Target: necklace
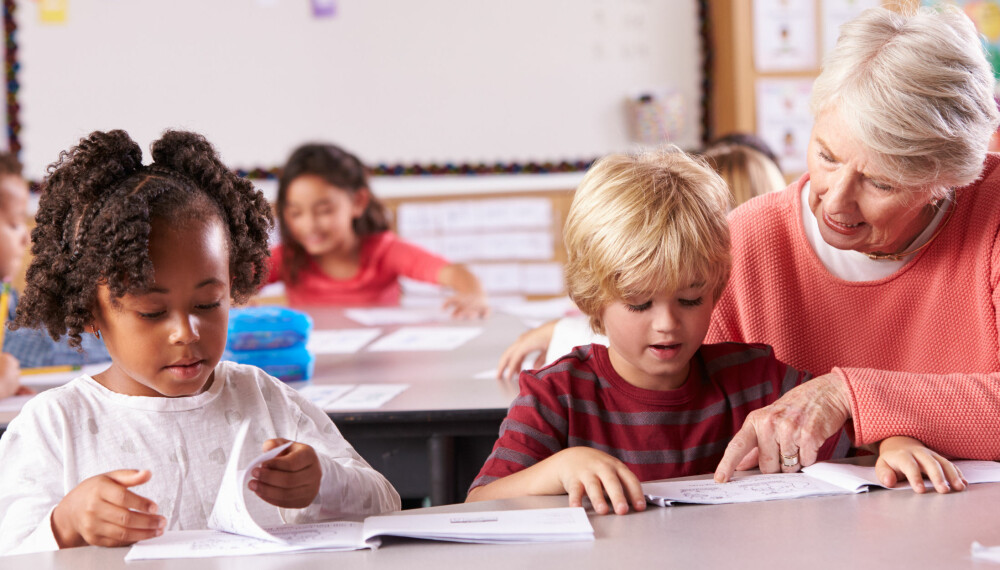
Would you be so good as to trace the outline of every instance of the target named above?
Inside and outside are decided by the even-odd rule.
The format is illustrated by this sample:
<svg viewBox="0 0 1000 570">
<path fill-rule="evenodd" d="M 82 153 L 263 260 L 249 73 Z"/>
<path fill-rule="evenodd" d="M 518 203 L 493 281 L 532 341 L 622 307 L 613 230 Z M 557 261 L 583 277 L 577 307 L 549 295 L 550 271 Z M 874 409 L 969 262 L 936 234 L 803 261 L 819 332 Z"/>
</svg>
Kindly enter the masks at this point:
<svg viewBox="0 0 1000 570">
<path fill-rule="evenodd" d="M 868 258 L 874 260 L 882 260 L 899 261 L 925 248 L 932 243 L 944 228 L 952 216 L 956 208 L 956 199 L 953 192 L 949 204 L 950 208 L 946 215 L 930 238 L 923 244 L 911 250 L 898 253 L 866 253 Z"/>
</svg>

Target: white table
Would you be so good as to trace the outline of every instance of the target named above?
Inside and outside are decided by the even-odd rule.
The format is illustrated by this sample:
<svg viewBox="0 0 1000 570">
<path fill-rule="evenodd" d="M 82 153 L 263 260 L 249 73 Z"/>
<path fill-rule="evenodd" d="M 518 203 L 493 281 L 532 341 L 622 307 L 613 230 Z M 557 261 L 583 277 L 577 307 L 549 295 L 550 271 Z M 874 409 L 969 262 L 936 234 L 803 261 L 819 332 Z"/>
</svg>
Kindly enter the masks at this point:
<svg viewBox="0 0 1000 570">
<path fill-rule="evenodd" d="M 931 569 L 996 568 L 1000 565 L 972 562 L 969 548 L 974 539 L 986 545 L 1000 545 L 1000 484 L 973 485 L 968 492 L 945 495 L 880 490 L 865 494 L 717 506 L 648 507 L 646 511 L 622 516 L 590 514 L 597 540 L 590 542 L 519 545 L 473 545 L 399 539 L 387 540 L 379 551 L 277 555 L 193 560 L 122 562 L 127 548 L 105 549 L 90 547 L 0 559 L 0 566 L 6 570 L 39 570 L 56 569 L 207 570 L 240 568 L 271 569 L 354 568 L 427 570 L 540 568 L 586 570 L 675 568 L 818 569 Z M 525 498 L 404 511 L 399 516 L 422 512 L 456 512 L 565 506 L 566 496 Z"/>
</svg>

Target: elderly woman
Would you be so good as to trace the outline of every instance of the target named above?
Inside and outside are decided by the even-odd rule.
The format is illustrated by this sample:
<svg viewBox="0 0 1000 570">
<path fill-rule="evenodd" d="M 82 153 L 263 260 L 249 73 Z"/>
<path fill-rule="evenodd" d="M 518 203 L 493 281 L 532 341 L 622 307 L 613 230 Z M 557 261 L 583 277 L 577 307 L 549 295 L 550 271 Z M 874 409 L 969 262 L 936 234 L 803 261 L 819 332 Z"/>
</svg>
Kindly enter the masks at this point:
<svg viewBox="0 0 1000 570">
<path fill-rule="evenodd" d="M 851 418 L 856 445 L 872 444 L 892 435 L 909 435 L 942 453 L 958 457 L 1000 459 L 1000 196 L 1000 157 L 987 154 L 987 144 L 998 123 L 993 77 L 972 23 L 958 9 L 921 9 L 905 14 L 874 8 L 842 27 L 837 46 L 814 85 L 812 101 L 815 123 L 809 145 L 808 173 L 784 191 L 761 196 L 736 209 L 730 216 L 734 265 L 730 283 L 717 304 L 707 341 L 767 342 L 782 361 L 821 375 L 753 414 L 730 444 L 715 477 L 726 481 L 736 467 L 748 468 L 758 461 L 763 472 L 792 471 L 814 462 L 822 442 Z M 547 344 L 552 326 L 526 334 L 501 360 L 501 373 L 528 350 Z M 881 473 L 885 482 L 903 474 L 918 488 L 920 468 L 933 469 L 925 457 L 913 457 L 913 467 L 901 473 Z"/>
</svg>

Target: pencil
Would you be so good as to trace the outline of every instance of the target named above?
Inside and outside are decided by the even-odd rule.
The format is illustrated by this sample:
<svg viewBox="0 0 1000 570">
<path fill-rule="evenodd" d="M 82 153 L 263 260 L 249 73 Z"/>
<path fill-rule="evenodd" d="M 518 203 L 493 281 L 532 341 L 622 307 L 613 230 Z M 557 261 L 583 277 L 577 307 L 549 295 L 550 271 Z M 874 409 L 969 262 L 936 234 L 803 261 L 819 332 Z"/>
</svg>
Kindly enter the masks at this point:
<svg viewBox="0 0 1000 570">
<path fill-rule="evenodd" d="M 60 365 L 36 367 L 24 368 L 20 369 L 20 375 L 32 375 L 74 371 L 83 369 L 81 365 L 74 365 L 69 364 L 65 365 Z"/>
<path fill-rule="evenodd" d="M 9 282 L 5 282 L 3 285 L 2 293 L 0 293 L 0 350 L 2 350 L 3 343 L 6 327 L 11 290 L 11 286 Z"/>
</svg>

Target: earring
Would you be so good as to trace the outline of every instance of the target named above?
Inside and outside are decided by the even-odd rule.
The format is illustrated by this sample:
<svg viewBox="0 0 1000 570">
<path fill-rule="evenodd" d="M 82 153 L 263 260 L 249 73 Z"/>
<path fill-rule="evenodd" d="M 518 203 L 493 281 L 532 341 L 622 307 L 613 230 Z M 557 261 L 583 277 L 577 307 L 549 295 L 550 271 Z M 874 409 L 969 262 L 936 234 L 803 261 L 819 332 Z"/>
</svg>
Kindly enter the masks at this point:
<svg viewBox="0 0 1000 570">
<path fill-rule="evenodd" d="M 101 338 L 100 331 L 95 325 L 91 325 L 92 333 L 99 341 Z"/>
</svg>

